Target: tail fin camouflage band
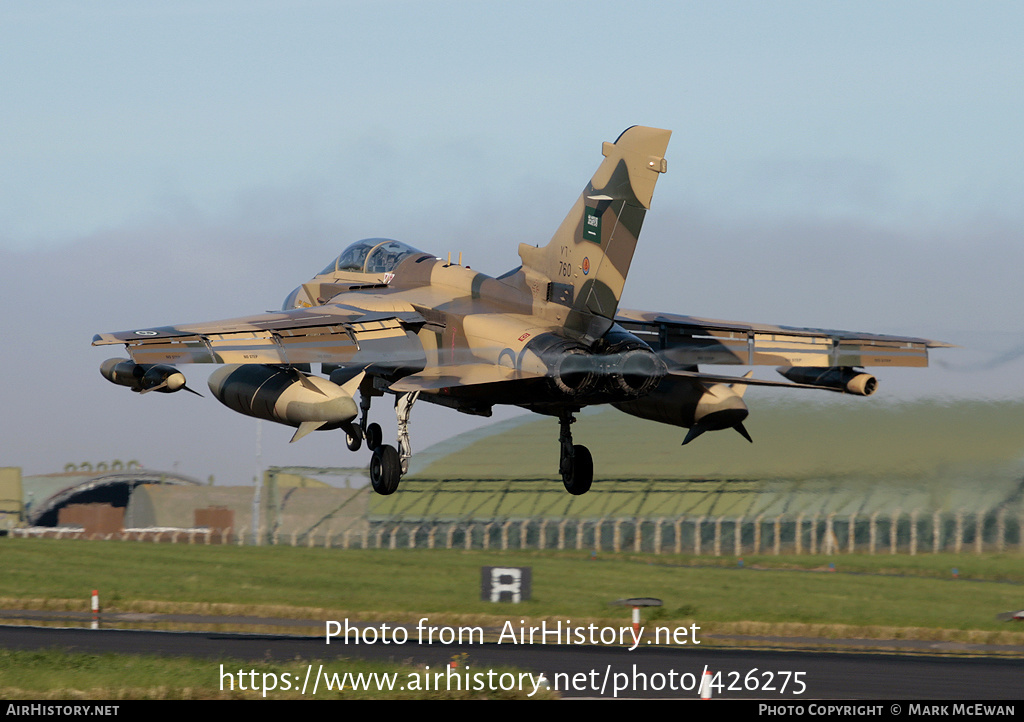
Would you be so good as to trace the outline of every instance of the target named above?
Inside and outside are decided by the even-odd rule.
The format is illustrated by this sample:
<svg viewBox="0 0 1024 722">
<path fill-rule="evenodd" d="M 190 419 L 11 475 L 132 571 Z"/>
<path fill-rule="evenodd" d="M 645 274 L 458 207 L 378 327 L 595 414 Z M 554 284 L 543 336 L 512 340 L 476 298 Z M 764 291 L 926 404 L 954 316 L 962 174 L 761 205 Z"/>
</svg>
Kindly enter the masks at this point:
<svg viewBox="0 0 1024 722">
<path fill-rule="evenodd" d="M 569 317 L 587 314 L 613 320 L 636 246 L 645 213 L 649 207 L 658 175 L 667 171 L 667 165 L 664 157 L 671 131 L 646 127 L 635 126 L 624 131 L 614 143 L 603 143 L 604 160 L 547 246 L 539 248 L 521 243 L 519 253 L 525 267 L 548 278 L 553 289 L 550 300 L 571 306 L 577 313 Z"/>
</svg>

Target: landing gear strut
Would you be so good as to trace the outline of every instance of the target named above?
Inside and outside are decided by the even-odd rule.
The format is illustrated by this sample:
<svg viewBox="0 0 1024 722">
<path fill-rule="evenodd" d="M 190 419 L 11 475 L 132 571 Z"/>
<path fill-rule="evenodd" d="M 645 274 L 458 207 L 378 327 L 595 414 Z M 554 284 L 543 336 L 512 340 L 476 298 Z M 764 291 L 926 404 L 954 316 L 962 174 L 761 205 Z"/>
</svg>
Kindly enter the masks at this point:
<svg viewBox="0 0 1024 722">
<path fill-rule="evenodd" d="M 572 412 L 564 412 L 559 416 L 560 426 L 560 459 L 559 470 L 562 477 L 564 487 L 570 494 L 579 495 L 586 493 L 591 487 L 593 479 L 593 461 L 592 456 L 588 448 L 582 445 L 574 445 L 570 428 L 575 419 Z"/>
<path fill-rule="evenodd" d="M 377 423 L 368 423 L 368 416 L 373 395 L 380 395 L 380 393 L 373 394 L 370 390 L 373 387 L 367 388 L 364 386 L 360 392 L 360 409 L 361 413 L 359 425 L 359 429 L 362 437 L 366 440 L 367 446 L 371 451 L 376 450 L 381 444 L 383 436 L 381 428 Z M 353 450 L 358 450 L 360 444 L 356 443 L 354 449 L 350 443 L 349 448 Z"/>
<path fill-rule="evenodd" d="M 420 392 L 401 393 L 396 397 L 395 408 L 398 425 L 398 449 L 382 443 L 382 433 L 379 425 L 373 424 L 365 425 L 366 415 L 369 409 L 369 396 L 363 396 L 361 402 L 364 412 L 361 426 L 365 426 L 365 432 L 368 447 L 373 450 L 370 466 L 371 484 L 375 492 L 388 496 L 397 490 L 402 476 L 408 472 L 408 466 L 412 453 L 409 437 L 408 426 L 411 409 Z"/>
</svg>

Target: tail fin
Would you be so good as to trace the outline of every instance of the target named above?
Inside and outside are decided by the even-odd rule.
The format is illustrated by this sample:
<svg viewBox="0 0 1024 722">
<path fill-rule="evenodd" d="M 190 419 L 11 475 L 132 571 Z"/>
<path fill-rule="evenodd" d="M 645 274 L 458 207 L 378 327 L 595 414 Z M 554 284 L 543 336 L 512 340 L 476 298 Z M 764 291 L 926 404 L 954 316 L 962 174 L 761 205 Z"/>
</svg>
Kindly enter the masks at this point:
<svg viewBox="0 0 1024 722">
<path fill-rule="evenodd" d="M 566 325 L 584 327 L 588 324 L 581 316 L 594 315 L 609 319 L 614 317 L 640 232 L 645 213 L 649 207 L 658 176 L 667 170 L 664 157 L 671 131 L 634 125 L 624 131 L 614 143 L 604 143 L 602 151 L 605 159 L 547 246 L 541 248 L 520 244 L 519 253 L 525 268 L 548 279 L 547 301 L 571 307 L 576 313 L 570 314 Z"/>
</svg>

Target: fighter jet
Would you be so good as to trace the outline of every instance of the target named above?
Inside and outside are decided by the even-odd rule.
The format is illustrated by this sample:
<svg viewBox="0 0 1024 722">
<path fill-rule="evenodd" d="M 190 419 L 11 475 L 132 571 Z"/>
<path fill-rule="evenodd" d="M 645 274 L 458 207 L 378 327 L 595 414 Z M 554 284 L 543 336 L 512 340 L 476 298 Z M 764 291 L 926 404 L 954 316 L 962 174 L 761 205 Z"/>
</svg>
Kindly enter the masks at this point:
<svg viewBox="0 0 1024 722">
<path fill-rule="evenodd" d="M 949 345 L 925 339 L 743 323 L 619 309 L 619 302 L 657 179 L 667 171 L 668 130 L 633 126 L 602 148 L 603 161 L 548 244 L 541 246 L 519 244 L 520 266 L 494 277 L 395 240 L 376 238 L 354 242 L 314 277 L 289 293 L 280 312 L 215 322 L 156 327 L 95 335 L 93 345 L 124 344 L 130 358 L 109 359 L 100 367 L 103 377 L 140 393 L 190 390 L 177 364 L 198 363 L 223 364 L 208 379 L 211 393 L 238 413 L 296 427 L 292 442 L 315 430 L 343 429 L 352 451 L 365 442 L 373 453 L 370 467 L 372 487 L 379 494 L 395 493 L 412 457 L 408 419 L 415 400 L 421 399 L 469 414 L 489 416 L 496 403 L 517 406 L 559 419 L 560 474 L 567 492 L 577 495 L 590 490 L 594 473 L 591 451 L 573 441 L 571 426 L 582 407 L 606 403 L 635 416 L 688 429 L 683 445 L 707 432 L 732 428 L 751 441 L 743 422 L 749 413 L 742 396 L 749 384 L 820 389 L 865 396 L 874 393 L 878 381 L 862 369 L 871 366 L 926 366 L 928 349 Z M 394 395 L 398 448 L 383 443 L 381 426 L 368 420 L 373 398 Z M 787 381 L 706 373 L 701 365 L 774 365 Z"/>
</svg>

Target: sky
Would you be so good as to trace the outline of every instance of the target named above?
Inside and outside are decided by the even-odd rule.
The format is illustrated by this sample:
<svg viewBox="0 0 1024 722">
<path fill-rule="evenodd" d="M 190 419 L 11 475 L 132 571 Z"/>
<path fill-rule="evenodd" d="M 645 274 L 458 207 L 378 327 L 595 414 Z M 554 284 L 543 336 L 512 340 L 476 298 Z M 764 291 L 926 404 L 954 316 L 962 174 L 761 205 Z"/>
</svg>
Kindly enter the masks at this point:
<svg viewBox="0 0 1024 722">
<path fill-rule="evenodd" d="M 261 465 L 366 465 L 368 452 L 348 453 L 341 432 L 319 433 L 289 446 L 292 429 L 238 416 L 207 395 L 137 395 L 103 381 L 97 369 L 112 349 L 90 347 L 93 333 L 232 317 L 271 310 L 355 239 L 388 236 L 442 256 L 452 251 L 476 269 L 495 276 L 518 265 L 517 243 L 546 243 L 601 160 L 600 146 L 634 123 L 672 129 L 667 172 L 659 181 L 621 305 L 724 319 L 922 336 L 959 344 L 960 349 L 935 352 L 930 370 L 883 370 L 874 404 L 925 397 L 1016 399 L 1024 392 L 1024 327 L 1019 280 L 1024 263 L 1024 73 L 1019 58 L 1024 9 L 1019 3 L 913 2 L 516 2 L 60 2 L 11 0 L 0 5 L 0 294 L 3 304 L 0 403 L 5 408 L 0 466 L 20 466 L 26 474 L 55 472 L 69 463 L 129 460 L 222 483 L 248 483 Z M 480 424 L 482 420 L 419 403 L 411 417 L 414 450 Z M 395 426 L 389 403 L 377 402 L 373 414 L 390 436 Z M 190 385 L 205 393 L 209 365 L 185 369 Z M 751 425 L 773 391 L 750 390 Z M 552 421 L 552 464 L 557 466 L 557 425 Z"/>
</svg>

